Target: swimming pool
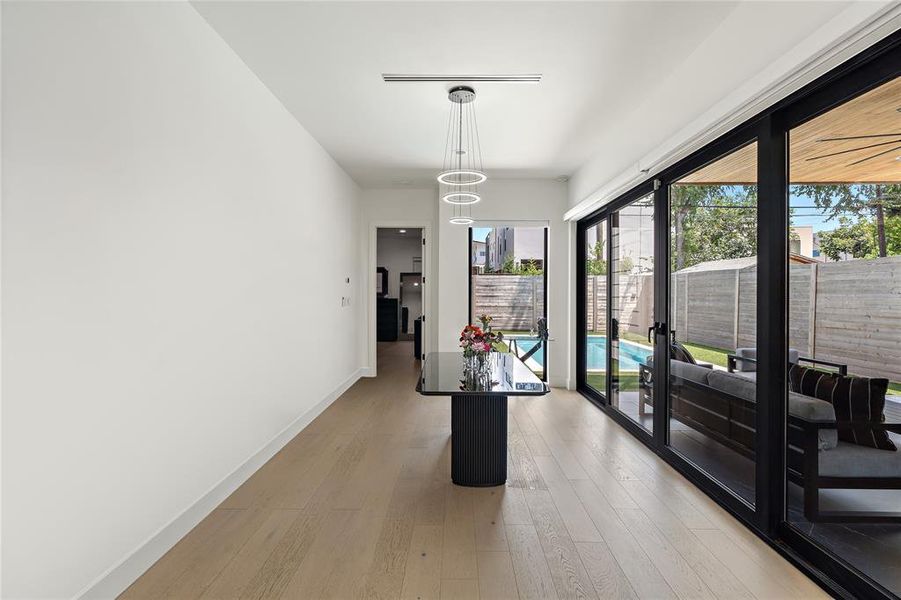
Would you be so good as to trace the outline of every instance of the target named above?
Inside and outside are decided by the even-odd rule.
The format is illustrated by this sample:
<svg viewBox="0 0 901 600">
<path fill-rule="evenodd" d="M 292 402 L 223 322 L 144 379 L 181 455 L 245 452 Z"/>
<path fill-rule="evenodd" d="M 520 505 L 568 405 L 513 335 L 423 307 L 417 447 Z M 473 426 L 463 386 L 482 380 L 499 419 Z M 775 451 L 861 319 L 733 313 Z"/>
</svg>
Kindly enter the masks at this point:
<svg viewBox="0 0 901 600">
<path fill-rule="evenodd" d="M 647 359 L 653 352 L 650 348 L 620 339 L 619 344 L 619 368 L 623 371 L 637 371 L 639 364 L 646 363 Z M 607 336 L 589 335 L 587 342 L 587 367 L 589 371 L 596 371 L 605 370 L 606 366 Z M 538 339 L 514 337 L 516 344 L 520 351 L 523 355 L 536 345 Z M 534 353 L 531 358 L 539 364 L 543 364 L 543 357 L 544 347 Z"/>
</svg>

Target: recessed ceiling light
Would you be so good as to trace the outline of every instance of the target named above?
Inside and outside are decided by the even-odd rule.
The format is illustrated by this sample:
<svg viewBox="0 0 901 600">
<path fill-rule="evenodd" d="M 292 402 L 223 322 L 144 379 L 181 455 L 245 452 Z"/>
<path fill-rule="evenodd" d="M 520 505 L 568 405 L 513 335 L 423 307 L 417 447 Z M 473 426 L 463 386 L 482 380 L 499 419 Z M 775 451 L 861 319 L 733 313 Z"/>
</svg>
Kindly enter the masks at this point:
<svg viewBox="0 0 901 600">
<path fill-rule="evenodd" d="M 404 234 L 408 231 L 405 229 L 399 229 L 399 233 Z"/>
</svg>

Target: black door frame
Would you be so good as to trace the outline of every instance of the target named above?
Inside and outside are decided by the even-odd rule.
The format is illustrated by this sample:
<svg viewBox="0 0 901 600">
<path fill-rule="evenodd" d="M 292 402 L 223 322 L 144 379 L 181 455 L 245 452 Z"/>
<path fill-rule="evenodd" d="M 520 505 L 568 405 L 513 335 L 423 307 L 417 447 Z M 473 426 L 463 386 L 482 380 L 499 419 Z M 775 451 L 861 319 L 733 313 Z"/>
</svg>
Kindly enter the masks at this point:
<svg viewBox="0 0 901 600">
<path fill-rule="evenodd" d="M 896 598 L 891 592 L 791 525 L 786 518 L 786 423 L 787 405 L 786 372 L 787 359 L 789 180 L 788 134 L 791 129 L 863 93 L 901 75 L 901 31 L 898 31 L 672 166 L 665 169 L 625 193 L 607 205 L 578 221 L 576 232 L 576 349 L 577 387 L 580 392 L 755 533 L 833 595 L 872 598 Z M 667 417 L 669 412 L 667 339 L 659 339 L 655 349 L 655 412 L 653 436 L 609 405 L 606 397 L 586 385 L 586 346 L 585 231 L 620 208 L 653 190 L 655 194 L 655 320 L 669 324 L 669 266 L 670 256 L 668 190 L 671 183 L 754 140 L 758 143 L 758 246 L 757 343 L 759 351 L 756 422 L 758 444 L 756 460 L 756 500 L 754 508 L 668 447 Z M 610 271 L 608 267 L 608 333 L 610 314 Z M 608 218 L 608 263 L 611 258 L 610 223 Z M 668 335 L 668 324 L 658 335 Z"/>
<path fill-rule="evenodd" d="M 577 338 L 576 345 L 577 387 L 579 391 L 618 423 L 646 443 L 652 443 L 652 434 L 609 404 L 609 392 L 611 384 L 610 369 L 612 353 L 612 344 L 609 339 L 611 328 L 612 313 L 610 309 L 612 301 L 612 219 L 617 212 L 633 202 L 654 192 L 654 183 L 649 181 L 631 190 L 611 203 L 592 213 L 577 223 L 576 237 L 577 241 L 576 262 L 577 275 L 576 284 L 577 312 L 576 311 Z M 605 242 L 608 267 L 606 275 L 606 296 L 605 327 L 608 337 L 606 352 L 607 375 L 604 390 L 597 390 L 587 384 L 587 318 L 586 303 L 587 297 L 585 272 L 586 258 L 584 250 L 586 231 L 601 222 L 605 221 Z M 657 225 L 657 204 L 655 195 L 655 230 Z M 657 309 L 656 282 L 655 277 L 655 314 Z M 655 237 L 655 251 L 658 243 Z M 655 357 L 655 364 L 660 364 Z M 656 431 L 656 415 L 654 425 Z"/>
</svg>

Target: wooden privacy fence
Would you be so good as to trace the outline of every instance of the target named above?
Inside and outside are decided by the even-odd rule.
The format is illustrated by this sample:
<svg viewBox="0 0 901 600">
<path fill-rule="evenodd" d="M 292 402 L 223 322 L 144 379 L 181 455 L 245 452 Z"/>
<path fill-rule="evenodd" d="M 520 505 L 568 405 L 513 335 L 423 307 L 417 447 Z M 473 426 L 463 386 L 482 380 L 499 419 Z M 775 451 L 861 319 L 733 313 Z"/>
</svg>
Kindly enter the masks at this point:
<svg viewBox="0 0 901 600">
<path fill-rule="evenodd" d="M 847 364 L 852 374 L 885 377 L 895 381 L 901 380 L 901 255 L 876 259 L 789 265 L 789 345 L 804 355 Z M 756 298 L 757 268 L 752 265 L 742 268 L 676 273 L 672 275 L 671 292 L 673 296 L 673 324 L 679 340 L 731 350 L 737 347 L 754 347 L 756 343 Z"/>
<path fill-rule="evenodd" d="M 628 332 L 643 335 L 647 333 L 647 328 L 653 324 L 653 276 L 649 273 L 644 274 L 619 274 L 614 278 L 613 301 L 614 317 L 618 320 L 621 332 Z M 586 285 L 587 330 L 591 333 L 606 333 L 606 299 L 607 279 L 605 275 L 587 276 Z"/>
<path fill-rule="evenodd" d="M 544 314 L 544 284 L 542 275 L 515 275 L 493 274 L 478 275 L 474 274 L 472 278 L 472 317 L 474 321 L 482 314 L 488 314 L 493 318 L 492 327 L 496 330 L 509 330 L 528 331 L 536 328 L 536 319 Z"/>
</svg>

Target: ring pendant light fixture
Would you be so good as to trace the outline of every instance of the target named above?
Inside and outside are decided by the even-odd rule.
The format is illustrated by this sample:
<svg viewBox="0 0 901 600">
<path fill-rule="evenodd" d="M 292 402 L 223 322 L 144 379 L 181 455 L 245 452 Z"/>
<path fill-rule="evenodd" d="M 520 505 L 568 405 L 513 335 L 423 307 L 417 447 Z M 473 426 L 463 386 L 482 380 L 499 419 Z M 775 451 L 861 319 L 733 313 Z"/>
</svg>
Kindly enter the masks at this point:
<svg viewBox="0 0 901 600">
<path fill-rule="evenodd" d="M 442 200 L 453 206 L 452 224 L 468 225 L 473 223 L 470 206 L 482 200 L 477 186 L 488 179 L 482 169 L 482 161 L 476 117 L 473 102 L 476 96 L 473 88 L 466 86 L 456 86 L 449 91 L 448 98 L 452 104 L 448 120 L 447 137 L 442 171 L 437 176 Z"/>
</svg>

